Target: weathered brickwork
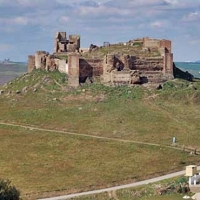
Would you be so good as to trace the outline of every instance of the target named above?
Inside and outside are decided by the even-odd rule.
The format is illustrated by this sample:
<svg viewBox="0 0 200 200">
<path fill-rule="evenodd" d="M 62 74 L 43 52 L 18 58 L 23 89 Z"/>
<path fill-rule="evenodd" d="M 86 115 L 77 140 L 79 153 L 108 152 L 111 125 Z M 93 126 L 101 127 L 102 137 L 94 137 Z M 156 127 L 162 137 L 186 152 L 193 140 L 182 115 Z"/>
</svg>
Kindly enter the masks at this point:
<svg viewBox="0 0 200 200">
<path fill-rule="evenodd" d="M 28 58 L 28 73 L 31 73 L 35 68 L 35 56 L 33 55 L 29 55 Z"/>
<path fill-rule="evenodd" d="M 171 41 L 167 40 L 161 40 L 148 38 L 144 38 L 135 40 L 131 40 L 127 43 L 123 43 L 125 49 L 129 49 L 126 45 L 134 46 L 140 44 L 138 54 L 132 53 L 125 53 L 119 52 L 111 54 L 105 54 L 105 56 L 96 57 L 91 55 L 84 57 L 82 55 L 82 50 L 79 54 L 80 42 L 80 37 L 75 35 L 70 35 L 68 39 L 67 38 L 66 32 L 60 32 L 56 34 L 54 46 L 54 54 L 51 55 L 44 51 L 37 51 L 34 56 L 29 56 L 28 72 L 30 73 L 34 68 L 38 69 L 39 68 L 50 71 L 57 69 L 62 72 L 67 73 L 69 78 L 68 80 L 70 86 L 76 86 L 87 81 L 94 82 L 97 80 L 104 84 L 116 85 L 127 84 L 159 83 L 160 83 L 173 78 L 173 56 L 171 46 Z M 58 55 L 66 57 L 66 59 L 61 59 Z"/>
<path fill-rule="evenodd" d="M 82 58 L 79 60 L 80 76 L 81 77 L 85 77 L 89 76 L 87 77 L 99 76 L 103 75 L 103 59 L 86 59 Z"/>
<path fill-rule="evenodd" d="M 80 45 L 80 36 L 76 35 L 69 35 L 69 38 L 67 38 L 66 32 L 60 32 L 56 33 L 54 44 L 54 53 L 70 52 L 74 52 L 79 51 Z"/>
<path fill-rule="evenodd" d="M 72 53 L 68 55 L 68 76 L 69 74 L 68 82 L 69 86 L 73 86 L 75 87 L 79 86 L 79 79 L 80 75 L 79 70 L 80 72 L 79 67 L 79 63 L 80 55 L 76 53 Z"/>
</svg>

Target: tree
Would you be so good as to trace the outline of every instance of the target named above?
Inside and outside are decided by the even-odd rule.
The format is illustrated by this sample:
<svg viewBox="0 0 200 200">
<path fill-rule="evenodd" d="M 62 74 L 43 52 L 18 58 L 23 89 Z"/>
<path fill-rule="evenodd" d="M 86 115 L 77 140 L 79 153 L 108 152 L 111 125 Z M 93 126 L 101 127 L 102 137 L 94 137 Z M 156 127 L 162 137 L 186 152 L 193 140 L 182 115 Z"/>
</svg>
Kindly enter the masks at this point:
<svg viewBox="0 0 200 200">
<path fill-rule="evenodd" d="M 1 180 L 0 178 L 0 200 L 20 200 L 20 192 L 14 187 L 16 186 L 12 186 L 10 181 L 8 180 Z"/>
</svg>

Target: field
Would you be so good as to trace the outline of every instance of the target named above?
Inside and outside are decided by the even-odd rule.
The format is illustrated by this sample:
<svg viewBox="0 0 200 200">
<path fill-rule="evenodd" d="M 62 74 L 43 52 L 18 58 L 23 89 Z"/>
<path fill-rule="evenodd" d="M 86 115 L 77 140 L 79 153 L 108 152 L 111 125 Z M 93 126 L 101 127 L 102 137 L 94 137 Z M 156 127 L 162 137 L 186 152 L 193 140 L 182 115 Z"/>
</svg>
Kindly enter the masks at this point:
<svg viewBox="0 0 200 200">
<path fill-rule="evenodd" d="M 100 85 L 85 85 L 77 89 L 67 88 L 65 75 L 55 72 L 48 73 L 37 70 L 30 74 L 17 78 L 0 89 L 4 91 L 0 96 L 0 138 L 0 177 L 4 179 L 10 179 L 15 186 L 21 190 L 23 199 L 33 199 L 40 197 L 71 193 L 90 190 L 134 182 L 174 171 L 183 170 L 187 164 L 200 164 L 200 155 L 191 155 L 188 151 L 183 151 L 183 147 L 192 151 L 200 149 L 199 137 L 200 131 L 200 103 L 200 82 L 190 83 L 186 81 L 176 80 L 165 83 L 162 90 L 148 89 L 142 86 L 130 87 L 123 86 L 114 88 Z M 176 144 L 172 146 L 172 137 L 177 139 Z"/>
</svg>

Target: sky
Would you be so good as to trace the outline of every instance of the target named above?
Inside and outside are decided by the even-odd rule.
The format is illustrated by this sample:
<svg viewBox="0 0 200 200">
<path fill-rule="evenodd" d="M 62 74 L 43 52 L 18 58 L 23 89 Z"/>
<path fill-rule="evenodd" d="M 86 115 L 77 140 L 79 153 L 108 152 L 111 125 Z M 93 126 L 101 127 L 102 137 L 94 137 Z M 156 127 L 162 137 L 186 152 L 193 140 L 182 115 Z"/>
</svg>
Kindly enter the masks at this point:
<svg viewBox="0 0 200 200">
<path fill-rule="evenodd" d="M 174 55 L 174 61 L 195 61 L 200 60 L 200 0 L 0 0 L 0 61 L 9 58 L 14 61 L 20 61 L 27 62 L 28 56 L 39 50 L 44 50 L 50 53 L 53 53 L 55 33 L 64 31 L 68 34 L 76 34 L 81 36 L 81 47 L 85 48 L 93 44 L 100 46 L 105 42 L 115 43 L 122 42 L 126 42 L 132 39 L 147 37 L 158 39 L 168 39 L 172 41 L 172 51 Z"/>
</svg>

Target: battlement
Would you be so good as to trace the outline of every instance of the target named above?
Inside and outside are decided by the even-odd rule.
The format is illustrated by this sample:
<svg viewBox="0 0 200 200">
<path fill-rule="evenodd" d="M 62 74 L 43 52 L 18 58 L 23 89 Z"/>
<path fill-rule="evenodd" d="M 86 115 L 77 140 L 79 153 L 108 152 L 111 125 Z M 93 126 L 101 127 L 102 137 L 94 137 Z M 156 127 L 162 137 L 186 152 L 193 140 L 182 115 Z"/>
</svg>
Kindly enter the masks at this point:
<svg viewBox="0 0 200 200">
<path fill-rule="evenodd" d="M 56 34 L 54 44 L 54 53 L 61 53 L 65 52 L 63 53 L 72 52 L 77 52 L 75 51 L 79 52 L 80 44 L 80 36 L 76 35 L 69 35 L 69 38 L 67 38 L 67 36 L 66 32 L 59 32 L 57 33 Z"/>
</svg>

